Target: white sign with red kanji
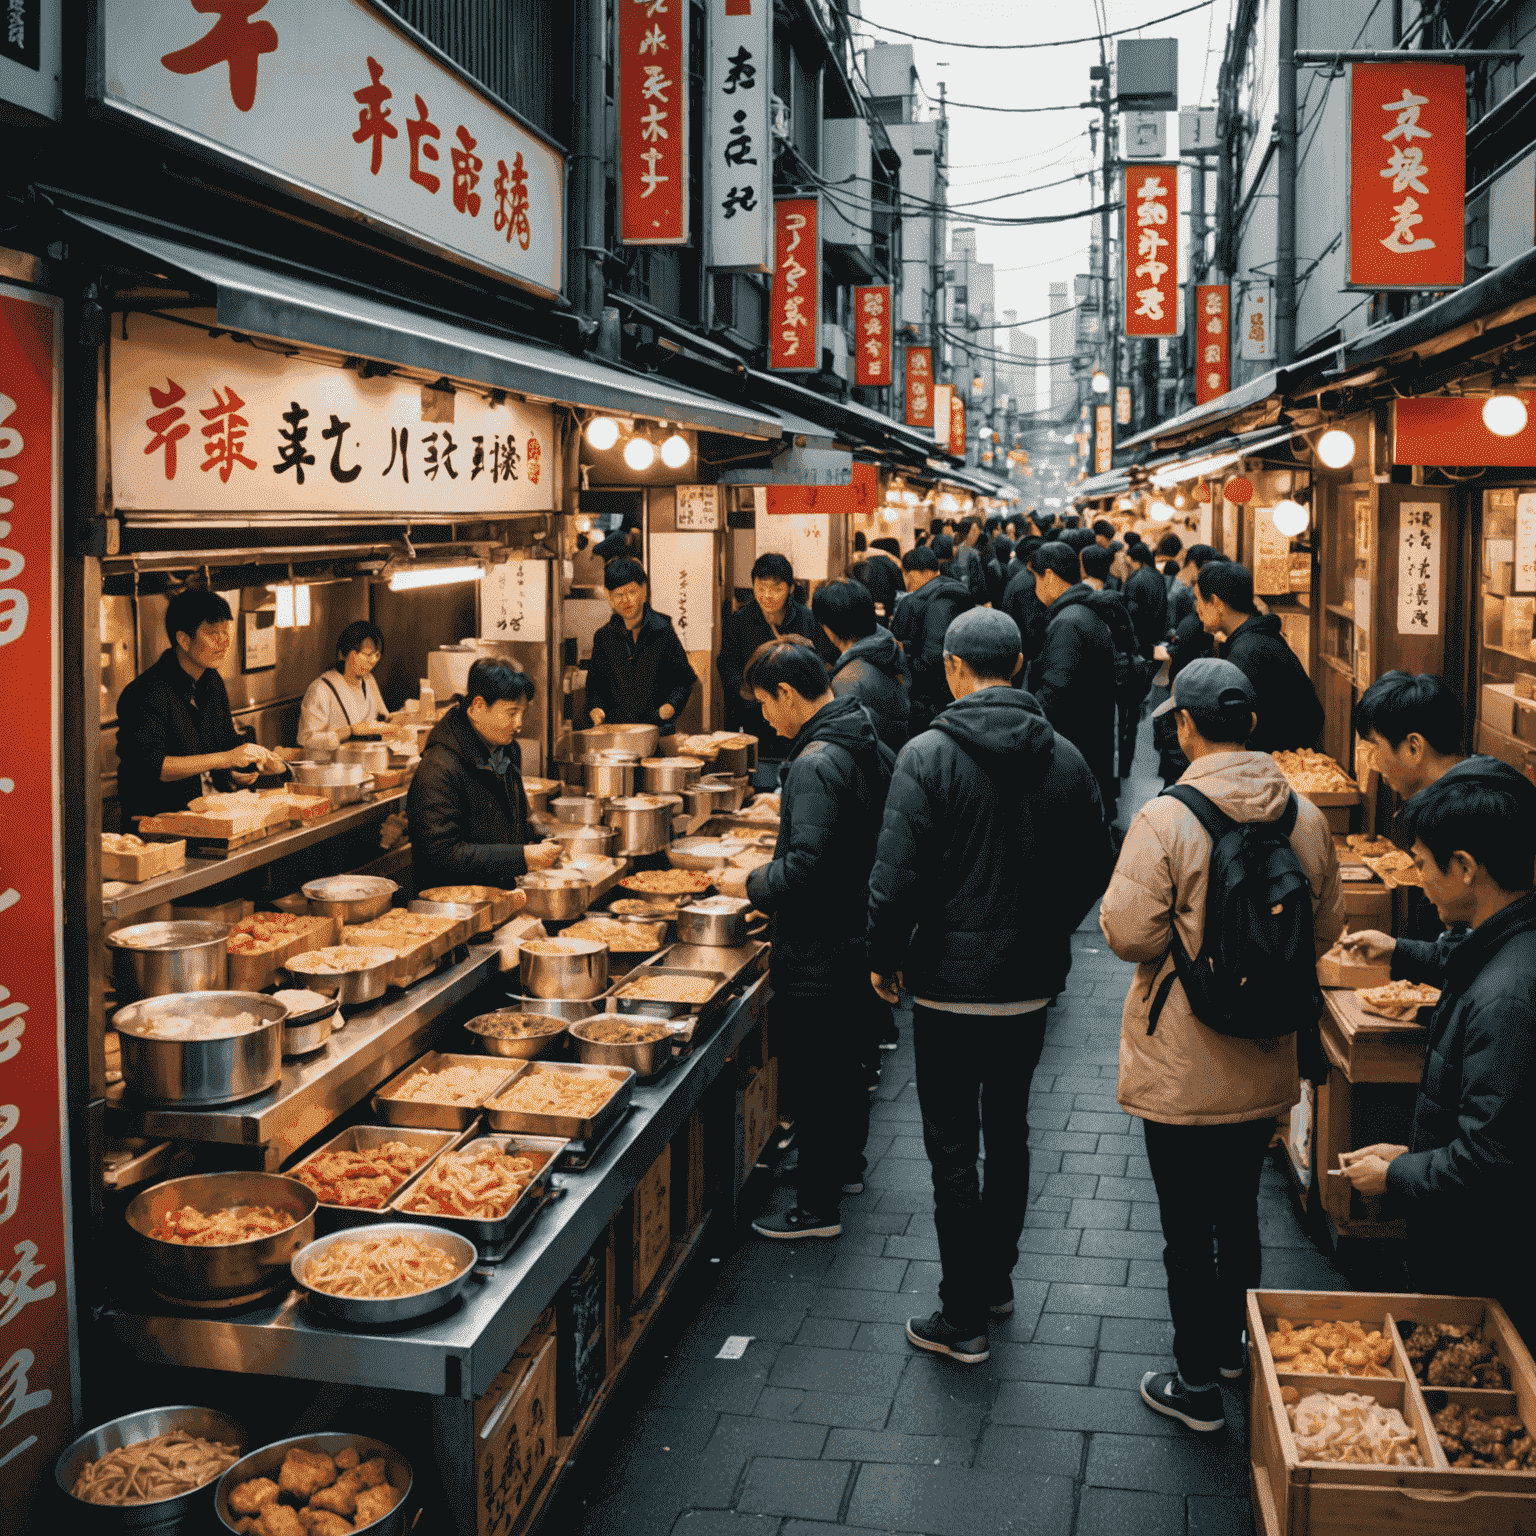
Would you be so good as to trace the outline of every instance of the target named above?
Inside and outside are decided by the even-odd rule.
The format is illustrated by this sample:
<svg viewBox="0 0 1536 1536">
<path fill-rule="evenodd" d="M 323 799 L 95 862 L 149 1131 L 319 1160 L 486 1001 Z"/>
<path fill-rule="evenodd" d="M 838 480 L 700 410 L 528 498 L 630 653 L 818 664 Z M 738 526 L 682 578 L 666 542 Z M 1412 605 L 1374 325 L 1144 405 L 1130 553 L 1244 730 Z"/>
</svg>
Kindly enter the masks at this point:
<svg viewBox="0 0 1536 1536">
<path fill-rule="evenodd" d="M 480 91 L 383 9 L 359 0 L 108 0 L 102 5 L 100 99 L 108 108 L 323 205 L 373 224 L 387 224 L 404 237 L 548 296 L 561 293 L 564 269 L 564 155 Z"/>
<path fill-rule="evenodd" d="M 710 0 L 706 33 L 705 195 L 708 200 L 706 262 L 711 269 L 771 273 L 774 266 L 772 199 L 773 139 L 771 129 L 773 0 Z"/>
<path fill-rule="evenodd" d="M 1440 506 L 1433 502 L 1419 503 L 1405 502 L 1400 505 L 1399 527 L 1397 632 L 1401 635 L 1438 636 L 1441 630 L 1440 607 L 1441 521 Z"/>
<path fill-rule="evenodd" d="M 715 606 L 713 580 L 715 541 L 708 532 L 653 532 L 649 541 L 649 569 L 653 609 L 670 617 L 686 652 L 708 652 L 712 649 Z"/>
<path fill-rule="evenodd" d="M 147 315 L 127 315 L 111 340 L 110 420 L 113 497 L 118 511 L 506 512 L 554 509 L 552 408 L 508 399 L 497 405 L 465 387 L 452 394 L 452 421 L 443 421 L 440 393 L 428 420 L 419 383 L 388 377 L 364 379 L 350 369 L 294 359 Z"/>
</svg>

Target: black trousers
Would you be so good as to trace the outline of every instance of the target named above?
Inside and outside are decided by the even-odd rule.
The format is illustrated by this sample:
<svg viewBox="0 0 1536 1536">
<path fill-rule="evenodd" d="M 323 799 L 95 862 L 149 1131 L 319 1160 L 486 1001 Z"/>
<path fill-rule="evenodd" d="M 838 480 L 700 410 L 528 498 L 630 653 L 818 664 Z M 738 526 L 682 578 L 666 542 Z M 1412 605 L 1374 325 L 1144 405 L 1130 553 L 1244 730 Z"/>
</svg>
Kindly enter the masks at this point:
<svg viewBox="0 0 1536 1536">
<path fill-rule="evenodd" d="M 1143 1120 L 1146 1149 L 1159 1201 L 1169 1302 L 1175 1332 L 1174 1357 L 1185 1383 L 1195 1388 L 1217 1382 L 1220 1361 L 1235 1359 L 1244 1325 L 1246 1292 L 1260 1284 L 1262 1263 L 1258 1215 L 1258 1194 L 1262 1164 L 1275 1128 L 1274 1118 L 1220 1125 L 1186 1126 Z"/>
<path fill-rule="evenodd" d="M 925 1147 L 932 1170 L 937 1235 L 942 1267 L 940 1298 L 946 1320 L 970 1335 L 985 1331 L 989 1304 L 1007 1294 L 1028 1204 L 1030 1164 L 1027 1115 L 1029 1085 L 1043 1048 L 1047 1010 L 1009 1017 L 953 1014 L 918 1006 L 913 1011 L 916 1076 Z M 977 1164 L 984 1135 L 986 1152 L 984 1184 Z"/>
<path fill-rule="evenodd" d="M 868 1138 L 870 1111 L 866 1058 L 870 1033 L 869 1010 L 857 983 L 869 990 L 867 968 L 861 977 L 851 976 L 829 995 L 805 998 L 776 994 L 769 1005 L 772 1046 L 779 1058 L 781 1111 L 787 1107 L 795 1122 L 798 1153 L 797 1193 L 799 1208 L 821 1217 L 838 1212 L 841 1184 L 861 1180 L 865 1166 L 864 1149 Z"/>
</svg>

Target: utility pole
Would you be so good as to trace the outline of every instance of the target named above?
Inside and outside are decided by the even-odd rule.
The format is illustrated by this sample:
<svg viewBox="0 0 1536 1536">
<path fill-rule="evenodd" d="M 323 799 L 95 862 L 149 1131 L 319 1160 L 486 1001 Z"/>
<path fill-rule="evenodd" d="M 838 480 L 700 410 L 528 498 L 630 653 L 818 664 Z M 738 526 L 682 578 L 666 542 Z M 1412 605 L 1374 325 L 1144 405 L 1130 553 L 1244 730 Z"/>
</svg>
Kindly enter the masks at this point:
<svg viewBox="0 0 1536 1536">
<path fill-rule="evenodd" d="M 1204 155 L 1197 154 L 1191 163 L 1190 222 L 1186 305 L 1185 342 L 1187 349 L 1187 365 L 1182 375 L 1190 384 L 1189 404 L 1193 406 L 1195 398 L 1195 383 L 1200 365 L 1201 332 L 1197 316 L 1197 288 L 1205 274 L 1205 239 L 1206 173 Z M 1182 399 L 1181 393 L 1176 393 L 1176 400 Z"/>
<path fill-rule="evenodd" d="M 1115 328 L 1111 296 L 1111 259 L 1112 204 L 1111 184 L 1114 162 L 1112 126 L 1113 101 L 1105 40 L 1099 39 L 1101 62 L 1098 74 L 1102 117 L 1102 163 L 1101 264 L 1101 319 L 1106 356 L 1106 371 L 1109 386 L 1107 400 L 1110 412 L 1110 465 L 1114 464 L 1115 420 L 1118 400 L 1119 364 L 1119 337 Z M 1091 433 L 1097 430 L 1097 406 L 1095 402 L 1094 419 L 1090 424 Z"/>
<path fill-rule="evenodd" d="M 944 288 L 945 257 L 944 248 L 945 221 L 942 211 L 947 199 L 943 178 L 946 167 L 947 141 L 946 81 L 939 81 L 940 108 L 934 158 L 934 180 L 930 214 L 930 252 L 929 337 L 933 352 L 933 383 L 939 382 L 943 358 L 943 342 L 941 330 L 941 298 Z"/>
<path fill-rule="evenodd" d="M 1277 108 L 1278 126 L 1275 291 L 1275 360 L 1282 367 L 1294 360 L 1296 333 L 1296 191 L 1297 169 L 1297 66 L 1296 62 L 1297 0 L 1280 0 L 1278 24 L 1279 75 L 1277 85 Z"/>
</svg>

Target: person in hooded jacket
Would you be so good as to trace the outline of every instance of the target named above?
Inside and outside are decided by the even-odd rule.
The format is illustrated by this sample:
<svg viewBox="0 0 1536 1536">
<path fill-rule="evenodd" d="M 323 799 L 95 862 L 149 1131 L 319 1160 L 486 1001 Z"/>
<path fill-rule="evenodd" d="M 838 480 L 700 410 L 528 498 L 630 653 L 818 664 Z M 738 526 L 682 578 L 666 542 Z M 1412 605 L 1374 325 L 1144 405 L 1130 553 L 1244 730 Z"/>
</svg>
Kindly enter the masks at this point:
<svg viewBox="0 0 1536 1536">
<path fill-rule="evenodd" d="M 430 734 L 407 798 L 406 814 L 410 832 L 415 886 L 418 891 L 448 884 L 479 884 L 508 889 L 529 870 L 551 868 L 562 853 L 559 842 L 542 842 L 531 834 L 528 802 L 520 771 L 520 751 L 516 738 L 535 687 L 531 678 L 502 661 L 479 659 L 471 667 L 462 699 L 445 714 Z"/>
<path fill-rule="evenodd" d="M 1036 535 L 1020 541 L 1015 558 L 1015 568 L 1005 588 L 1002 602 L 997 606 L 1015 620 L 1020 633 L 1022 653 L 1025 663 L 1029 664 L 1039 655 L 1043 642 L 1048 611 L 1036 594 L 1037 573 L 1032 564 L 1035 553 L 1044 541 Z"/>
<path fill-rule="evenodd" d="M 910 702 L 909 729 L 912 734 L 925 728 L 934 715 L 951 701 L 943 665 L 943 637 L 953 618 L 975 606 L 967 587 L 941 573 L 939 556 L 931 548 L 914 548 L 902 557 L 908 595 L 899 603 L 890 628 L 894 637 L 901 643 L 911 669 L 909 682 Z"/>
<path fill-rule="evenodd" d="M 1165 638 L 1168 625 L 1168 601 L 1165 580 L 1157 571 L 1153 553 L 1143 542 L 1130 547 L 1129 554 L 1133 567 L 1125 586 L 1125 594 L 1143 658 L 1150 661 L 1155 647 Z"/>
<path fill-rule="evenodd" d="M 748 662 L 744 675 L 767 719 L 790 743 L 781 781 L 782 811 L 773 861 L 748 873 L 744 892 L 756 908 L 772 917 L 770 1014 L 784 1092 L 794 1115 L 798 1145 L 797 1202 L 789 1212 L 761 1217 L 752 1224 L 759 1235 L 780 1241 L 839 1236 L 840 1196 L 861 1191 L 870 1109 L 865 1070 L 871 1020 L 863 923 L 864 900 L 895 756 L 880 740 L 867 710 L 856 696 L 834 697 L 822 661 L 807 647 L 780 640 L 764 645 Z"/>
<path fill-rule="evenodd" d="M 907 1322 L 907 1338 L 916 1346 L 971 1364 L 987 1359 L 989 1320 L 1012 1313 L 1012 1283 L 1029 1190 L 1028 1091 L 1043 1046 L 1048 999 L 1064 987 L 1071 964 L 1070 937 L 1100 892 L 1112 855 L 1095 778 L 1077 747 L 1052 728 L 1036 700 L 1011 684 L 1022 667 L 1016 624 L 1005 614 L 983 608 L 960 615 L 945 638 L 945 666 L 955 701 L 905 747 L 896 765 L 868 890 L 868 948 L 871 986 L 893 1003 L 901 980 L 912 995 L 918 1095 L 934 1188 L 936 1225 L 942 1268 L 940 1312 Z M 985 1134 L 985 1186 L 978 1173 L 979 1136 Z"/>
<path fill-rule="evenodd" d="M 1150 679 L 1150 668 L 1142 658 L 1130 608 L 1124 592 L 1107 587 L 1107 576 L 1111 562 L 1111 551 L 1095 543 L 1082 550 L 1080 558 L 1084 584 L 1094 590 L 1089 604 L 1104 619 L 1115 647 L 1115 695 L 1117 719 L 1118 771 L 1122 778 L 1129 774 L 1134 757 L 1141 707 Z"/>
<path fill-rule="evenodd" d="M 984 605 L 991 601 L 986 566 L 991 555 L 990 542 L 984 539 L 980 519 L 966 516 L 960 520 L 954 542 L 953 559 L 955 579 L 966 585 L 975 604 Z"/>
<path fill-rule="evenodd" d="M 877 625 L 873 600 L 867 588 L 852 579 L 837 579 L 819 587 L 812 599 L 813 615 L 840 654 L 830 673 L 833 695 L 858 697 L 870 712 L 882 740 L 895 752 L 907 741 L 910 709 L 908 666 L 903 650 L 887 628 Z"/>
<path fill-rule="evenodd" d="M 859 581 L 869 589 L 876 605 L 877 615 L 888 625 L 893 616 L 897 602 L 905 590 L 899 555 L 893 558 L 887 551 L 878 547 L 872 547 L 868 557 L 855 562 L 849 567 L 848 575 Z"/>
</svg>

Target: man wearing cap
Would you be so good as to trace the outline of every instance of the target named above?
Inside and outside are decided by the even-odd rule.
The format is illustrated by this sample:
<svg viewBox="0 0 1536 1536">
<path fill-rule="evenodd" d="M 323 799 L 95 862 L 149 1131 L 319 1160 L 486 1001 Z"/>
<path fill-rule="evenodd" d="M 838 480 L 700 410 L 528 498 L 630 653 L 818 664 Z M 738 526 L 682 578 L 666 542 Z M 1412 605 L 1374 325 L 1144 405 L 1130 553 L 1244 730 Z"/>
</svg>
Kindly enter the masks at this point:
<svg viewBox="0 0 1536 1536">
<path fill-rule="evenodd" d="M 900 980 L 912 995 L 918 1093 L 935 1194 L 935 1217 L 942 1268 L 939 1311 L 906 1325 L 910 1343 L 972 1365 L 988 1358 L 988 1322 L 1012 1314 L 1012 1278 L 1029 1190 L 1028 1087 L 1043 1046 L 1047 1001 L 1065 985 L 1071 961 L 1070 937 L 1100 892 L 1112 855 L 1095 778 L 1078 748 L 1052 728 L 1034 697 L 1010 685 L 1022 665 L 1018 626 L 1006 613 L 976 608 L 953 619 L 944 636 L 944 669 L 954 701 L 902 750 L 892 779 L 869 885 L 868 947 L 872 986 L 894 1004 Z M 985 1187 L 978 1172 L 979 1137 L 985 1133 Z"/>
<path fill-rule="evenodd" d="M 1245 1291 L 1260 1284 L 1261 1255 L 1257 1203 L 1261 1165 L 1279 1117 L 1300 1099 L 1296 1036 L 1251 1041 L 1218 1033 L 1195 1018 L 1181 984 L 1173 983 L 1152 1030 L 1152 1001 L 1171 968 L 1174 930 L 1188 956 L 1200 954 L 1213 843 L 1193 811 L 1166 793 L 1149 801 L 1132 822 L 1100 910 L 1100 925 L 1115 955 L 1138 964 L 1123 1008 L 1117 1091 L 1119 1106 L 1143 1121 L 1147 1154 L 1159 1199 L 1176 1371 L 1146 1374 L 1139 1391 L 1147 1406 L 1203 1433 L 1220 1429 L 1225 1421 L 1219 1381 L 1240 1379 L 1244 1368 Z M 1205 657 L 1191 662 L 1175 680 L 1172 696 L 1153 713 L 1173 716 L 1180 748 L 1191 765 L 1180 779 L 1237 823 L 1272 822 L 1297 806 L 1289 842 L 1311 889 L 1315 940 L 1320 955 L 1342 931 L 1344 915 L 1338 861 L 1324 813 L 1293 791 L 1269 754 L 1245 749 L 1254 729 L 1258 697 L 1249 679 L 1231 662 Z"/>
</svg>

